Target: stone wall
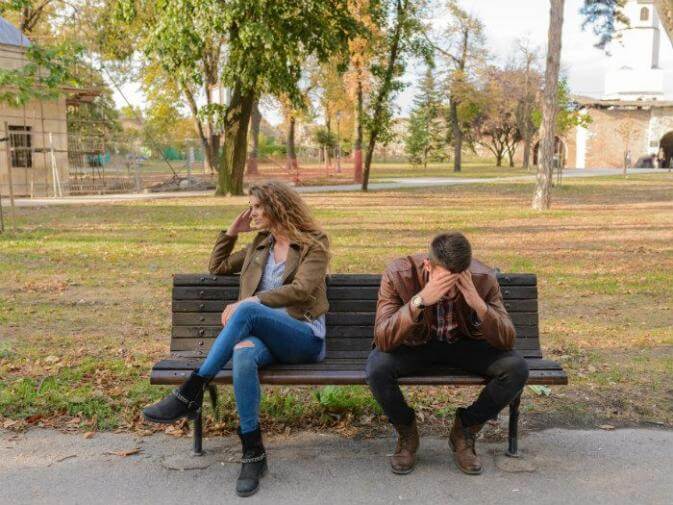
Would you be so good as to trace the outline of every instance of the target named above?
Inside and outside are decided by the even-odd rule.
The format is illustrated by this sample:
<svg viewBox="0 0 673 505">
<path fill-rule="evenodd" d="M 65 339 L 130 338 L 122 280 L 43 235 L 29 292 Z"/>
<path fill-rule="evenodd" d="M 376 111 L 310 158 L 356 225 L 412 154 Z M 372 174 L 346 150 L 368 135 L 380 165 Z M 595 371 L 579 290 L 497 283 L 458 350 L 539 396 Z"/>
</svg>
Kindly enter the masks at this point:
<svg viewBox="0 0 673 505">
<path fill-rule="evenodd" d="M 632 161 L 634 165 L 638 158 L 649 154 L 648 137 L 650 110 L 598 109 L 590 109 L 589 114 L 592 120 L 588 127 L 586 155 L 586 168 L 599 168 L 606 167 L 619 168 L 623 167 L 625 150 L 627 149 L 627 142 L 620 132 L 622 125 L 633 125 L 631 138 L 628 143 L 630 148 Z"/>
</svg>

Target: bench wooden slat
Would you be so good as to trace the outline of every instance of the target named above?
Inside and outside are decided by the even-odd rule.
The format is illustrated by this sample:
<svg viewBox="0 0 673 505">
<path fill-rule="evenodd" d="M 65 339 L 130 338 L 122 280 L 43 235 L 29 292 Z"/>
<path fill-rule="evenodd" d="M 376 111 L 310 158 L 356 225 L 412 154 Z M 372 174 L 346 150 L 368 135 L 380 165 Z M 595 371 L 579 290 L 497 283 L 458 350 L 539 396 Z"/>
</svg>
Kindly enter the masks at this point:
<svg viewBox="0 0 673 505">
<path fill-rule="evenodd" d="M 181 351 L 172 350 L 170 353 L 171 358 L 178 359 L 197 358 L 203 360 L 208 352 L 201 350 L 189 349 L 191 350 L 179 350 Z M 355 358 L 347 356 L 340 356 L 338 351 L 335 352 L 327 356 L 327 360 L 337 362 L 363 361 L 365 358 L 364 356 Z M 538 346 L 538 348 L 528 349 L 517 349 L 522 356 L 527 359 L 538 359 L 542 358 L 542 353 Z"/>
<path fill-rule="evenodd" d="M 174 326 L 172 329 L 172 337 L 176 339 L 187 338 L 195 338 L 214 339 L 221 331 L 221 326 Z M 366 337 L 371 339 L 373 335 L 373 327 L 369 326 L 328 326 L 327 331 L 327 338 L 336 337 Z M 516 328 L 518 338 L 538 338 L 539 334 L 537 327 L 533 326 L 522 326 Z"/>
<path fill-rule="evenodd" d="M 331 337 L 327 339 L 326 347 L 328 356 L 334 351 L 370 351 L 372 347 L 372 340 L 368 338 Z M 182 338 L 178 339 L 174 339 L 171 351 L 178 351 L 194 349 L 209 350 L 215 339 L 201 339 Z M 539 349 L 539 342 L 532 339 L 520 339 L 516 341 L 515 349 L 519 350 L 526 349 Z"/>
<path fill-rule="evenodd" d="M 342 371 L 332 370 L 328 371 L 320 370 L 311 371 L 303 370 L 278 370 L 268 369 L 259 371 L 260 382 L 264 384 L 295 385 L 349 385 L 353 384 L 366 385 L 365 371 Z M 488 381 L 479 376 L 462 373 L 453 373 L 450 369 L 421 376 L 412 376 L 400 378 L 399 382 L 403 385 L 483 385 Z M 551 385 L 567 385 L 567 376 L 564 371 L 554 370 L 532 370 L 529 376 L 528 384 Z M 150 380 L 152 384 L 173 384 L 180 383 L 188 377 L 190 371 L 184 370 L 157 370 L 152 372 Z M 231 384 L 231 371 L 225 370 L 219 373 L 212 382 L 218 384 Z"/>
<path fill-rule="evenodd" d="M 173 300 L 172 305 L 173 312 L 222 312 L 226 305 L 238 301 L 235 297 L 230 299 L 214 300 Z M 376 312 L 376 300 L 329 300 L 330 311 L 334 313 L 371 312 Z M 538 308 L 537 298 L 512 300 L 508 299 L 504 300 L 505 306 L 510 314 L 518 312 L 537 312 Z"/>
<path fill-rule="evenodd" d="M 172 324 L 175 326 L 216 326 L 220 324 L 221 318 L 221 312 L 173 312 Z M 375 318 L 375 312 L 330 312 L 326 314 L 326 324 L 329 326 L 354 326 L 373 325 Z M 537 326 L 538 322 L 538 315 L 534 312 L 511 313 L 510 315 L 515 326 Z"/>
<path fill-rule="evenodd" d="M 188 287 L 179 286 L 173 288 L 173 300 L 225 300 L 236 299 L 238 292 L 238 287 L 214 287 L 208 286 L 200 287 L 186 286 Z M 328 300 L 350 300 L 354 299 L 363 300 L 376 300 L 378 296 L 378 287 L 329 287 L 327 291 Z M 537 286 L 512 286 L 502 288 L 503 297 L 510 299 L 528 299 L 537 297 Z"/>
<path fill-rule="evenodd" d="M 357 371 L 365 368 L 366 360 L 333 360 L 328 358 L 321 362 L 301 364 L 274 364 L 269 367 L 274 369 L 295 370 L 319 370 L 324 368 L 338 370 L 348 370 Z M 183 358 L 179 359 L 166 359 L 159 362 L 153 367 L 153 370 L 195 370 L 204 360 L 200 358 Z M 537 359 L 533 358 L 526 360 L 530 370 L 562 370 L 560 363 L 545 359 Z M 231 368 L 231 361 L 225 368 Z M 445 369 L 449 367 L 439 367 Z"/>
<path fill-rule="evenodd" d="M 361 359 L 365 360 L 371 350 L 371 346 L 365 342 L 356 340 L 357 345 L 352 345 L 348 346 L 338 343 L 333 345 L 327 344 L 327 357 L 338 359 L 338 358 Z M 196 355 L 205 356 L 212 345 L 212 341 L 195 342 L 191 339 L 175 339 L 171 345 L 170 352 L 195 351 Z M 515 348 L 520 352 L 535 351 L 539 351 L 539 343 L 531 341 L 519 341 Z"/>
<path fill-rule="evenodd" d="M 204 274 L 175 274 L 173 278 L 173 286 L 238 286 L 240 279 L 236 276 L 216 276 Z M 378 287 L 380 283 L 381 275 L 377 274 L 333 274 L 328 277 L 327 284 L 331 286 L 374 286 Z M 498 273 L 497 276 L 500 286 L 507 286 L 514 285 L 525 286 L 532 286 L 536 285 L 536 276 L 532 274 L 510 273 Z"/>
</svg>

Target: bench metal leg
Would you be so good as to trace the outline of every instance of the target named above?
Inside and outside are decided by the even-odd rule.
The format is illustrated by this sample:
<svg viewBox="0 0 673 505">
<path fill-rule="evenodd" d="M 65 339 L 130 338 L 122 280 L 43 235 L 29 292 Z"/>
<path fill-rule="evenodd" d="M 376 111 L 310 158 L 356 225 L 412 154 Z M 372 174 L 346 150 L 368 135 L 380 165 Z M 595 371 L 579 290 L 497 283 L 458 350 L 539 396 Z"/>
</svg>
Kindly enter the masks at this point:
<svg viewBox="0 0 673 505">
<path fill-rule="evenodd" d="M 208 385 L 208 389 L 211 405 L 215 419 L 219 421 L 219 415 L 217 407 L 218 401 L 218 395 L 216 386 L 211 384 L 212 385 Z"/>
<path fill-rule="evenodd" d="M 202 456 L 204 452 L 202 447 L 203 443 L 203 432 L 202 411 L 201 407 L 193 421 L 193 447 L 192 456 Z M 216 419 L 220 418 L 217 410 L 218 396 L 217 390 L 215 385 L 207 385 L 210 400 Z"/>
<path fill-rule="evenodd" d="M 509 430 L 508 449 L 505 456 L 516 458 L 519 457 L 518 448 L 518 432 L 519 410 L 522 392 L 510 403 L 509 409 L 510 411 L 509 418 Z"/>
<path fill-rule="evenodd" d="M 192 456 L 203 456 L 202 441 L 202 415 L 201 410 L 199 410 L 193 422 L 193 447 Z"/>
</svg>

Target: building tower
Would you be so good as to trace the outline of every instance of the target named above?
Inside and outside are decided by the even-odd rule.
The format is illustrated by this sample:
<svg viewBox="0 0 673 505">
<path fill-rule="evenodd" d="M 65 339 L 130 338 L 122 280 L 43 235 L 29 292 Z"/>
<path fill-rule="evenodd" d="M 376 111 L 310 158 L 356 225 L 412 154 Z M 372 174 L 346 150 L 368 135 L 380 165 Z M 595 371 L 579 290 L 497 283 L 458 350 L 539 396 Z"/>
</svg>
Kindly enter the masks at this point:
<svg viewBox="0 0 673 505">
<path fill-rule="evenodd" d="M 664 96 L 664 73 L 659 67 L 660 37 L 660 21 L 653 0 L 627 0 L 623 10 L 630 22 L 630 26 L 620 25 L 617 30 L 617 36 L 611 48 L 610 66 L 605 78 L 605 99 L 634 100 L 655 100 Z"/>
</svg>

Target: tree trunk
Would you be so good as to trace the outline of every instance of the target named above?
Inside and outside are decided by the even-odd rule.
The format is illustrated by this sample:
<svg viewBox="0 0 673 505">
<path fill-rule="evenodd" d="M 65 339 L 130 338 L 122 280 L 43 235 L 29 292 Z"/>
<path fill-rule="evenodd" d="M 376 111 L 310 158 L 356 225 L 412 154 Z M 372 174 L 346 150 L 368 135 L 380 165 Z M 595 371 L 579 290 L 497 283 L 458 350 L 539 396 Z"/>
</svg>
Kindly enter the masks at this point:
<svg viewBox="0 0 673 505">
<path fill-rule="evenodd" d="M 398 0 L 396 3 L 396 23 L 392 39 L 383 83 L 376 98 L 372 116 L 373 118 L 365 159 L 364 170 L 362 185 L 362 190 L 367 192 L 371 164 L 373 157 L 373 153 L 380 130 L 380 124 L 385 105 L 391 90 L 393 76 L 397 62 L 401 35 L 409 3 L 408 0 Z"/>
<path fill-rule="evenodd" d="M 247 175 L 254 175 L 258 174 L 259 138 L 260 128 L 262 116 L 259 110 L 259 101 L 255 100 L 252 108 L 250 133 L 252 137 L 251 141 L 251 145 L 248 157 L 247 166 Z"/>
<path fill-rule="evenodd" d="M 462 147 L 463 135 L 459 125 L 458 112 L 458 105 L 456 100 L 452 98 L 450 101 L 450 120 L 452 132 L 452 139 L 454 150 L 454 165 L 453 172 L 460 172 L 462 163 Z"/>
<path fill-rule="evenodd" d="M 295 173 L 298 169 L 298 165 L 295 146 L 295 132 L 296 120 L 294 116 L 291 116 L 289 121 L 287 139 L 287 163 L 286 167 L 289 173 Z"/>
<path fill-rule="evenodd" d="M 332 149 L 330 145 L 325 145 L 325 166 L 327 174 L 329 175 L 329 172 L 332 167 Z M 331 136 L 331 119 L 329 114 L 326 110 L 326 129 L 329 139 Z"/>
<path fill-rule="evenodd" d="M 247 135 L 255 94 L 254 90 L 247 90 L 243 91 L 240 83 L 236 83 L 232 95 L 231 101 L 225 113 L 223 154 L 220 159 L 216 195 L 243 195 L 243 180 L 247 151 Z"/>
<path fill-rule="evenodd" d="M 557 112 L 557 93 L 559 77 L 563 19 L 564 0 L 550 0 L 550 16 L 548 38 L 548 48 L 545 75 L 545 83 L 543 101 L 543 118 L 541 128 L 540 142 L 541 160 L 538 169 L 536 187 L 531 207 L 536 210 L 548 210 L 551 205 L 551 192 L 555 138 L 555 127 Z"/>
<path fill-rule="evenodd" d="M 532 141 L 530 133 L 527 130 L 524 135 L 524 139 L 523 140 L 524 144 L 523 149 L 523 168 L 528 170 L 530 166 L 530 156 L 532 145 Z"/>
<path fill-rule="evenodd" d="M 206 167 L 206 169 L 209 173 L 213 173 L 218 170 L 217 163 L 218 161 L 217 156 L 219 149 L 219 138 L 218 141 L 218 147 L 213 146 L 212 141 L 212 136 L 210 143 L 208 138 L 200 136 L 200 140 L 204 151 L 204 155 Z"/>
<path fill-rule="evenodd" d="M 361 183 L 363 178 L 362 155 L 362 140 L 363 134 L 362 125 L 363 103 L 363 96 L 362 83 L 360 78 L 358 78 L 357 87 L 355 123 L 355 137 L 353 153 L 354 169 L 354 182 Z"/>
</svg>

